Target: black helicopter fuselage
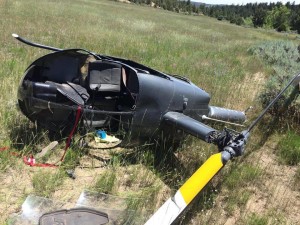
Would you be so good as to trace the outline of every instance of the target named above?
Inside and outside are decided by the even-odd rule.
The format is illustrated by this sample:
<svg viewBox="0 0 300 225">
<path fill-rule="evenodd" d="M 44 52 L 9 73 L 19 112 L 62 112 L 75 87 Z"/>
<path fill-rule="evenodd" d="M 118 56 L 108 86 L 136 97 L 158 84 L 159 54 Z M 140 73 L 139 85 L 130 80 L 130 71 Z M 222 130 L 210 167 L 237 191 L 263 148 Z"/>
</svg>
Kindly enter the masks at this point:
<svg viewBox="0 0 300 225">
<path fill-rule="evenodd" d="M 182 131 L 198 136 L 204 141 L 208 133 L 215 130 L 201 123 L 204 116 L 236 122 L 245 120 L 245 116 L 242 112 L 209 106 L 210 95 L 184 77 L 168 75 L 135 62 L 125 59 L 88 53 L 78 49 L 69 50 L 59 50 L 41 57 L 35 61 L 28 67 L 22 80 L 18 92 L 18 100 L 20 108 L 25 116 L 50 130 L 67 132 L 73 127 L 76 111 L 79 106 L 83 111 L 82 118 L 82 124 L 86 131 L 101 129 L 122 137 L 122 145 L 133 145 L 140 144 L 146 141 L 164 138 L 171 138 L 175 141 L 182 139 Z M 200 122 L 201 126 L 195 125 L 195 121 Z M 176 124 L 179 117 L 182 124 Z"/>
</svg>

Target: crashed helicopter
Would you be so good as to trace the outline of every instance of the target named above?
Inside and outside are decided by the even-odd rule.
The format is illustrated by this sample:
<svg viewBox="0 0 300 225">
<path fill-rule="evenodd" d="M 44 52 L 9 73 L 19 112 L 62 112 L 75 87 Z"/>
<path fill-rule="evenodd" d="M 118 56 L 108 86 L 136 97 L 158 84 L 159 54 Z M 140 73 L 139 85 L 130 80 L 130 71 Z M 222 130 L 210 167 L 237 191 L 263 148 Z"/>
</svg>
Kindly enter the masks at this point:
<svg viewBox="0 0 300 225">
<path fill-rule="evenodd" d="M 251 131 L 291 85 L 299 86 L 300 74 L 293 77 L 282 91 L 276 96 L 247 129 L 240 133 L 226 130 L 218 131 L 204 124 L 205 119 L 209 119 L 233 123 L 242 122 L 246 120 L 244 112 L 221 108 L 209 105 L 210 97 L 205 91 L 196 86 L 190 81 L 183 77 L 166 74 L 129 60 L 97 54 L 83 49 L 71 49 L 63 50 L 31 42 L 14 34 L 15 39 L 32 46 L 50 50 L 55 52 L 39 58 L 30 65 L 23 76 L 18 93 L 19 106 L 24 115 L 30 119 L 51 130 L 70 130 L 73 124 L 78 122 L 81 111 L 84 126 L 88 129 L 101 129 L 113 132 L 125 131 L 122 143 L 134 145 L 145 141 L 154 140 L 164 134 L 164 138 L 182 139 L 182 131 L 197 137 L 206 142 L 216 144 L 219 149 L 219 153 L 213 154 L 178 190 L 173 197 L 169 198 L 152 216 L 145 224 L 150 225 L 172 225 L 180 215 L 206 185 L 225 165 L 228 161 L 243 154 L 245 146 Z M 39 218 L 39 225 L 48 225 L 63 220 L 65 224 L 74 224 L 75 219 L 80 217 L 80 224 L 107 224 L 109 219 L 107 214 L 87 208 L 78 208 L 69 210 L 62 210 L 46 213 Z"/>
<path fill-rule="evenodd" d="M 191 134 L 209 143 L 216 142 L 216 130 L 204 124 L 204 120 L 210 119 L 221 120 L 225 122 L 239 123 L 244 122 L 246 118 L 244 112 L 227 109 L 209 105 L 210 95 L 187 79 L 181 76 L 170 75 L 153 69 L 139 63 L 125 59 L 98 54 L 82 49 L 69 49 L 63 50 L 31 42 L 14 34 L 15 39 L 32 46 L 50 50 L 54 52 L 41 57 L 33 62 L 27 69 L 22 79 L 18 92 L 18 103 L 22 113 L 32 121 L 52 131 L 64 131 L 69 132 L 73 126 L 77 108 L 81 107 L 83 126 L 88 130 L 97 130 L 101 129 L 113 134 L 123 134 L 121 146 L 132 146 L 161 138 L 170 139 L 175 143 L 181 141 L 183 136 L 182 132 Z"/>
</svg>

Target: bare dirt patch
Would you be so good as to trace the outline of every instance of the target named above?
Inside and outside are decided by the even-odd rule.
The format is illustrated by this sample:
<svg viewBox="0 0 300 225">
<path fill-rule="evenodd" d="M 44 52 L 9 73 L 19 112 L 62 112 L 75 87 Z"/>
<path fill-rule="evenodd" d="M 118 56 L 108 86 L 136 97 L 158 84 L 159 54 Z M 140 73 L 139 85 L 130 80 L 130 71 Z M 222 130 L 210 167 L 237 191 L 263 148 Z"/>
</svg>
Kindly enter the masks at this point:
<svg viewBox="0 0 300 225">
<path fill-rule="evenodd" d="M 255 188 L 255 193 L 249 200 L 245 209 L 251 212 L 263 215 L 269 215 L 275 213 L 278 217 L 274 216 L 274 222 L 284 222 L 287 224 L 300 224 L 300 193 L 294 186 L 294 177 L 298 166 L 290 166 L 279 164 L 277 158 L 274 153 L 277 143 L 275 138 L 271 137 L 267 143 L 262 148 L 255 152 L 253 157 L 258 161 L 257 165 L 264 170 L 262 182 L 259 186 Z"/>
</svg>

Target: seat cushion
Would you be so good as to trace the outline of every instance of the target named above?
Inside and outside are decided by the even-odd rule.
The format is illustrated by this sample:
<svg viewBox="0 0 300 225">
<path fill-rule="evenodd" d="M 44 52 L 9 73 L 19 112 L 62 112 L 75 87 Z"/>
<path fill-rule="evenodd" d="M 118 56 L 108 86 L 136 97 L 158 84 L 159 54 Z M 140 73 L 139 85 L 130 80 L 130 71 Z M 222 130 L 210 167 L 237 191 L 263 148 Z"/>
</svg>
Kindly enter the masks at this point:
<svg viewBox="0 0 300 225">
<path fill-rule="evenodd" d="M 111 62 L 95 61 L 89 63 L 88 82 L 88 87 L 90 90 L 104 92 L 120 92 L 121 84 L 121 78 L 122 68 L 120 64 L 115 63 Z"/>
</svg>

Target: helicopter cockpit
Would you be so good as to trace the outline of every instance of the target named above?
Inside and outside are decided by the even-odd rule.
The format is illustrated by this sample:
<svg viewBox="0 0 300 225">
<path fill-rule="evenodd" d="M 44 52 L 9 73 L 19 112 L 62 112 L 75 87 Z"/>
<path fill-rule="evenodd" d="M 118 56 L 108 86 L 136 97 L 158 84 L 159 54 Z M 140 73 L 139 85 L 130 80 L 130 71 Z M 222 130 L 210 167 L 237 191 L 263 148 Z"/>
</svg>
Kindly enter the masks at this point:
<svg viewBox="0 0 300 225">
<path fill-rule="evenodd" d="M 85 54 L 75 50 L 66 50 L 53 53 L 40 58 L 31 64 L 26 71 L 18 92 L 20 109 L 33 121 L 37 120 L 37 117 L 42 117 L 46 119 L 41 121 L 42 125 L 47 127 L 53 130 L 62 129 L 66 124 L 60 123 L 64 117 L 67 124 L 70 111 L 60 106 L 81 106 L 99 112 L 97 113 L 87 113 L 85 122 L 88 126 L 99 128 L 108 127 L 111 129 L 117 129 L 120 115 L 117 114 L 134 110 L 139 90 L 139 85 L 136 70 L 121 62 L 106 59 L 100 60 L 89 54 Z M 107 115 L 111 112 L 117 115 Z M 60 107 L 54 106 L 59 103 Z"/>
</svg>

